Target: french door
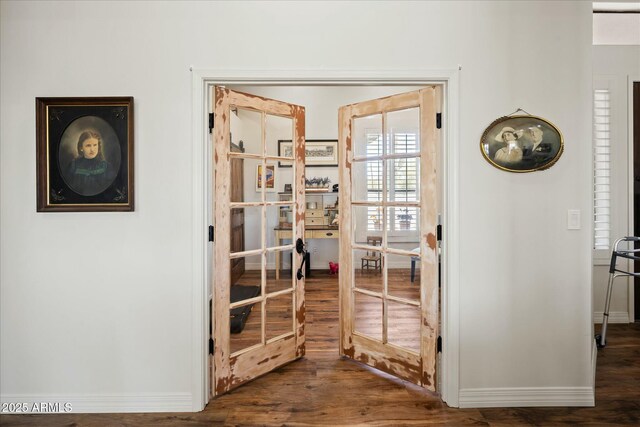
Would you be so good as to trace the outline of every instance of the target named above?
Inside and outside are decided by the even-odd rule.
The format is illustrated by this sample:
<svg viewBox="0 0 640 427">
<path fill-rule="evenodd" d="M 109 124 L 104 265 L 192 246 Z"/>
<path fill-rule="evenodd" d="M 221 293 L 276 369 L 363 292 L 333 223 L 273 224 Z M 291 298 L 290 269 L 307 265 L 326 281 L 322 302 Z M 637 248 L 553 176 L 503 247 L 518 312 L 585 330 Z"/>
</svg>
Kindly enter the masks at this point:
<svg viewBox="0 0 640 427">
<path fill-rule="evenodd" d="M 302 260 L 301 254 L 297 252 L 295 242 L 304 236 L 304 194 L 305 112 L 304 107 L 233 91 L 223 87 L 215 87 L 214 96 L 215 232 L 215 262 L 212 327 L 214 342 L 211 395 L 220 395 L 277 367 L 303 356 L 305 351 L 304 322 L 305 318 L 304 277 L 298 280 L 295 273 Z M 290 274 L 275 278 L 275 257 L 289 263 Z M 274 230 L 288 230 L 292 238 L 283 245 L 275 238 Z"/>
<path fill-rule="evenodd" d="M 341 354 L 434 391 L 439 320 L 438 311 L 439 296 L 438 285 L 436 152 L 439 135 L 436 124 L 441 96 L 439 85 L 417 91 L 340 107 L 339 115 L 341 209 L 340 214 L 340 350 Z"/>
</svg>

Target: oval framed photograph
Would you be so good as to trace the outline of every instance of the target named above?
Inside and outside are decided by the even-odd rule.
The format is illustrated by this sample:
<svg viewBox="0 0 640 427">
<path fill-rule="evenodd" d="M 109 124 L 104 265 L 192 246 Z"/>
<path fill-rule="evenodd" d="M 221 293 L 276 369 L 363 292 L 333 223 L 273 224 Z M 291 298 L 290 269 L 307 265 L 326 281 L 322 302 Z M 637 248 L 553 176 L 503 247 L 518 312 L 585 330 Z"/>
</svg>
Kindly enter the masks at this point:
<svg viewBox="0 0 640 427">
<path fill-rule="evenodd" d="M 556 163 L 564 151 L 564 143 L 562 134 L 556 126 L 547 120 L 539 117 L 528 115 L 502 116 L 490 124 L 483 133 L 480 143 L 480 150 L 487 161 L 495 167 L 502 170 L 511 172 L 522 173 L 537 171 L 548 169 Z"/>
</svg>

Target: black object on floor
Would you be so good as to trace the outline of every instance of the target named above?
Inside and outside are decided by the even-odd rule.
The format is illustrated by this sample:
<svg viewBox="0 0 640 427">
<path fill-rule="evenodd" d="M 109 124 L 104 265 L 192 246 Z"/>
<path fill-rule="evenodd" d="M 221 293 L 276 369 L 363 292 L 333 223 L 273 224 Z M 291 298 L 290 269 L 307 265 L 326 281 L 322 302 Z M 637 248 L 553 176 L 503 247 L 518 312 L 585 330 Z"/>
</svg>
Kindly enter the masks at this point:
<svg viewBox="0 0 640 427">
<path fill-rule="evenodd" d="M 230 310 L 230 333 L 241 333 L 252 310 L 253 304 L 242 306 Z M 233 285 L 230 289 L 230 302 L 232 303 L 256 297 L 260 294 L 260 286 L 251 286 Z"/>
</svg>

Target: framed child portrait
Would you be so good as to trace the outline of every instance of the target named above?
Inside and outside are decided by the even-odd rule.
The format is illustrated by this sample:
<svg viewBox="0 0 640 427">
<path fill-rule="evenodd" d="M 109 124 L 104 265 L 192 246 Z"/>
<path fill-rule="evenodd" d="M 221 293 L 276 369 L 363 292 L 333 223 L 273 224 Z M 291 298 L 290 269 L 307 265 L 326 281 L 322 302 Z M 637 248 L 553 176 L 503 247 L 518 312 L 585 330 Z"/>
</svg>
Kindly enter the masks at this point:
<svg viewBox="0 0 640 427">
<path fill-rule="evenodd" d="M 134 134 L 133 97 L 70 97 L 66 98 L 36 98 L 37 164 L 37 212 L 134 211 Z"/>
</svg>

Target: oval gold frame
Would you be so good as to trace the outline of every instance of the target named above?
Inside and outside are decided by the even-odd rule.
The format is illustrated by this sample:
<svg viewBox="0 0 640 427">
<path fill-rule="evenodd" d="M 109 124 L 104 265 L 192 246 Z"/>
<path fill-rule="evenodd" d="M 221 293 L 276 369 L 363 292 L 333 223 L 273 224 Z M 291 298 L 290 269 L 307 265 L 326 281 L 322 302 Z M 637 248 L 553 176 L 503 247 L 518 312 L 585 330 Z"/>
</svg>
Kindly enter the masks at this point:
<svg viewBox="0 0 640 427">
<path fill-rule="evenodd" d="M 503 171 L 518 173 L 526 173 L 545 170 L 553 166 L 560 158 L 564 151 L 564 139 L 561 131 L 551 122 L 541 117 L 530 115 L 515 115 L 511 116 L 503 116 L 493 121 L 484 131 L 481 138 L 479 148 L 484 158 L 493 166 Z M 520 119 L 527 119 L 536 120 L 542 122 L 556 133 L 558 138 L 559 146 L 557 153 L 550 159 L 542 165 L 527 169 L 514 169 L 497 163 L 486 154 L 484 147 L 488 143 L 486 140 L 488 136 L 496 126 L 509 120 L 517 120 Z"/>
</svg>

